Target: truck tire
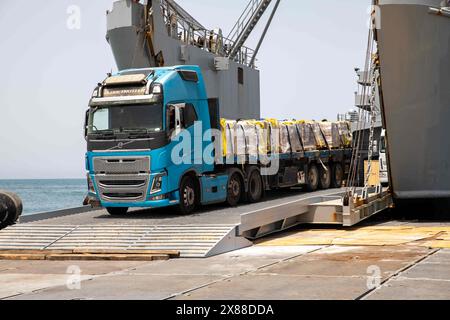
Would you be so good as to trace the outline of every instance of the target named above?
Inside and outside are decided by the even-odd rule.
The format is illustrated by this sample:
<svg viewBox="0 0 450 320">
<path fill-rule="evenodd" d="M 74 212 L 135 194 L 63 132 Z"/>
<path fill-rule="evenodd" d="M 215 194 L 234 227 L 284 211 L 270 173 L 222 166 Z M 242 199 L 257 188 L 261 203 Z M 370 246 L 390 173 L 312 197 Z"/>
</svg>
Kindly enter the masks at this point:
<svg viewBox="0 0 450 320">
<path fill-rule="evenodd" d="M 8 208 L 6 204 L 1 201 L 0 202 L 0 229 L 5 227 L 6 226 L 6 222 L 9 216 Z"/>
<path fill-rule="evenodd" d="M 0 192 L 0 229 L 10 226 L 16 223 L 23 211 L 23 207 L 21 199 L 15 194 L 8 192 Z"/>
<path fill-rule="evenodd" d="M 234 173 L 230 178 L 228 183 L 227 192 L 227 202 L 229 206 L 234 207 L 238 205 L 242 198 L 243 184 L 241 177 L 238 173 Z"/>
<path fill-rule="evenodd" d="M 121 216 L 127 214 L 129 208 L 125 207 L 121 207 L 119 208 L 108 208 L 106 209 L 109 214 L 113 216 Z"/>
<path fill-rule="evenodd" d="M 330 188 L 331 184 L 331 173 L 332 175 L 331 169 L 329 165 L 325 165 L 326 169 L 322 166 L 321 165 L 319 171 L 320 175 L 319 184 L 319 189 L 326 190 Z"/>
<path fill-rule="evenodd" d="M 184 215 L 188 215 L 193 213 L 199 200 L 198 197 L 196 185 L 193 177 L 189 176 L 185 176 L 182 180 L 180 186 L 180 203 L 178 209 L 179 213 Z"/>
<path fill-rule="evenodd" d="M 307 186 L 306 184 L 307 191 L 312 192 L 313 192 L 317 191 L 319 184 L 320 177 L 319 176 L 319 171 L 316 165 L 315 164 L 311 164 L 308 169 L 307 180 Z"/>
<path fill-rule="evenodd" d="M 334 188 L 341 188 L 343 183 L 344 177 L 344 171 L 341 163 L 335 163 L 332 167 L 331 183 L 331 187 Z"/>
<path fill-rule="evenodd" d="M 247 201 L 250 203 L 254 203 L 259 202 L 262 198 L 264 190 L 263 189 L 263 184 L 261 176 L 258 170 L 253 170 L 250 175 L 248 180 L 248 184 Z"/>
</svg>

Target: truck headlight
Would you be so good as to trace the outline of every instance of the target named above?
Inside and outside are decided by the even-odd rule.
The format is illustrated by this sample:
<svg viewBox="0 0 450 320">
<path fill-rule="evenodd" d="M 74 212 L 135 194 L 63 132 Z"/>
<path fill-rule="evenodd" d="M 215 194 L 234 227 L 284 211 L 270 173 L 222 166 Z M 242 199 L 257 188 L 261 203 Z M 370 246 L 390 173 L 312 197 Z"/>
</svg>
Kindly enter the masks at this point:
<svg viewBox="0 0 450 320">
<path fill-rule="evenodd" d="M 166 195 L 160 195 L 158 196 L 152 197 L 151 196 L 150 201 L 158 201 L 165 200 L 167 198 Z"/>
<path fill-rule="evenodd" d="M 161 174 L 156 176 L 155 176 L 152 183 L 151 194 L 153 194 L 158 193 L 162 191 L 163 177 L 166 175 Z"/>
</svg>

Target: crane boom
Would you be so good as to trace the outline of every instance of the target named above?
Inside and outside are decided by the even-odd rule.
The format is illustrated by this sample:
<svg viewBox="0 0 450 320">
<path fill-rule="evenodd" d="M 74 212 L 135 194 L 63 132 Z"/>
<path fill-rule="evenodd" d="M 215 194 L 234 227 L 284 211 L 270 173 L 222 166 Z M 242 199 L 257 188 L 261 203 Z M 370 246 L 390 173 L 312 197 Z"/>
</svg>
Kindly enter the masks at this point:
<svg viewBox="0 0 450 320">
<path fill-rule="evenodd" d="M 237 58 L 236 57 L 245 43 L 251 34 L 261 18 L 264 14 L 269 6 L 273 0 L 250 0 L 250 1 L 243 13 L 236 23 L 234 27 L 227 38 L 229 39 L 232 44 L 231 48 L 229 50 L 228 57 L 231 59 Z"/>
</svg>

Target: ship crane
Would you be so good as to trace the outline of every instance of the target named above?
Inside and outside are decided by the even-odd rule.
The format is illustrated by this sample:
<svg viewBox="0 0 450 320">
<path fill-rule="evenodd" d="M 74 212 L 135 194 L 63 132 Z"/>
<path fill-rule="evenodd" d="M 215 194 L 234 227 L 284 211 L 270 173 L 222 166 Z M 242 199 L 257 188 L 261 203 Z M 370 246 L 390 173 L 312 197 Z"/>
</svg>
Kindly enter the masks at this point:
<svg viewBox="0 0 450 320">
<path fill-rule="evenodd" d="M 210 31 L 206 28 L 178 4 L 173 0 L 160 0 L 162 13 L 170 35 L 174 38 L 182 42 L 199 47 L 213 53 L 230 59 L 237 62 L 254 68 L 257 55 L 281 1 L 277 0 L 273 8 L 257 46 L 256 51 L 244 46 L 261 19 L 269 8 L 273 0 L 250 0 L 248 4 L 237 21 L 227 37 L 223 37 L 221 28 Z M 152 24 L 151 18 L 153 14 L 153 7 L 151 1 L 146 6 L 146 22 L 147 30 L 149 30 L 147 39 L 151 47 L 153 47 Z"/>
<path fill-rule="evenodd" d="M 250 0 L 227 37 L 223 35 L 222 28 L 208 29 L 177 3 L 173 0 L 148 0 L 141 3 L 135 0 L 120 0 L 113 3 L 113 10 L 107 12 L 107 40 L 111 47 L 119 71 L 125 70 L 184 65 L 195 65 L 201 68 L 205 79 L 208 98 L 217 100 L 220 105 L 220 116 L 229 119 L 252 118 L 257 119 L 261 118 L 260 107 L 260 73 L 256 66 L 256 58 L 279 6 L 281 0 Z M 246 44 L 265 14 L 271 7 L 272 10 L 255 49 L 248 48 Z"/>
</svg>

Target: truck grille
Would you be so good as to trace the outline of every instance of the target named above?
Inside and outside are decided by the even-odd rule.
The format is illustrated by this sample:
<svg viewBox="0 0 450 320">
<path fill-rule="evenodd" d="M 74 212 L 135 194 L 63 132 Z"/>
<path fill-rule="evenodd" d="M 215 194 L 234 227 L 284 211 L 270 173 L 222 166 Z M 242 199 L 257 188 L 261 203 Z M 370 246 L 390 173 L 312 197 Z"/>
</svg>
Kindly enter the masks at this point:
<svg viewBox="0 0 450 320">
<path fill-rule="evenodd" d="M 94 170 L 96 174 L 131 174 L 150 173 L 150 157 L 96 157 L 93 161 Z"/>
<path fill-rule="evenodd" d="M 147 180 L 143 179 L 141 180 L 99 180 L 99 184 L 100 186 L 105 188 L 126 187 L 141 187 L 145 186 Z"/>
<path fill-rule="evenodd" d="M 99 195 L 103 201 L 117 203 L 135 201 L 141 202 L 146 200 L 146 196 L 148 192 L 150 177 L 150 157 L 99 157 L 93 159 L 93 164 L 94 168 L 96 185 L 98 186 Z"/>
<path fill-rule="evenodd" d="M 127 200 L 138 200 L 142 198 L 143 194 L 141 193 L 104 193 L 103 196 L 105 198 L 113 201 L 116 200 L 124 201 Z"/>
</svg>

